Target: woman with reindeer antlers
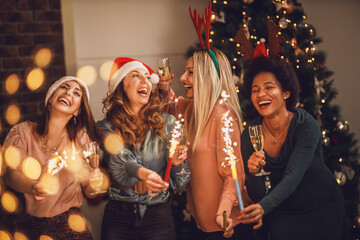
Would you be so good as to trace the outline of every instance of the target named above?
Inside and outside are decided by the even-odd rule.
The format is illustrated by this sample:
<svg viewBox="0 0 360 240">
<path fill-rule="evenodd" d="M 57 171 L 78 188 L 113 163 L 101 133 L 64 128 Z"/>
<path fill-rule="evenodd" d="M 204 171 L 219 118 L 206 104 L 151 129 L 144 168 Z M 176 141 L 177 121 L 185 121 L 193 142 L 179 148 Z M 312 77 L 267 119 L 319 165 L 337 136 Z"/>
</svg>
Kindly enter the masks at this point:
<svg viewBox="0 0 360 240">
<path fill-rule="evenodd" d="M 254 120 L 252 124 L 261 125 L 264 138 L 264 151 L 255 152 L 249 136 L 248 128 L 244 130 L 241 140 L 241 147 L 242 155 L 246 169 L 246 184 L 249 195 L 255 203 L 245 208 L 237 218 L 243 223 L 258 222 L 253 228 L 260 228 L 264 221 L 265 234 L 264 239 L 281 240 L 312 240 L 325 239 L 337 240 L 341 239 L 344 214 L 343 198 L 339 187 L 335 179 L 324 164 L 322 149 L 322 139 L 319 125 L 315 119 L 304 110 L 296 107 L 298 101 L 300 88 L 296 74 L 292 66 L 281 59 L 278 53 L 283 49 L 278 45 L 284 39 L 275 35 L 281 29 L 269 20 L 269 57 L 263 43 L 259 44 L 254 50 L 241 30 L 235 40 L 241 43 L 241 52 L 245 53 L 245 57 L 249 59 L 254 58 L 250 63 L 244 76 L 244 88 L 260 116 Z M 255 176 L 262 166 L 271 174 L 267 176 Z M 266 184 L 266 177 L 270 179 L 270 184 Z M 264 185 L 271 186 L 270 190 Z"/>
<path fill-rule="evenodd" d="M 184 73 L 179 80 L 185 85 L 187 99 L 178 99 L 178 103 L 170 103 L 167 110 L 174 115 L 182 114 L 185 119 L 185 123 L 189 140 L 188 161 L 191 171 L 191 179 L 186 188 L 187 208 L 201 231 L 195 231 L 199 234 L 191 237 L 195 239 L 252 239 L 250 225 L 240 224 L 236 217 L 240 211 L 236 191 L 236 187 L 232 177 L 230 165 L 225 162 L 227 156 L 223 149 L 225 145 L 222 132 L 223 124 L 222 117 L 228 111 L 233 120 L 233 131 L 231 135 L 232 141 L 238 143 L 234 150 L 237 159 L 236 168 L 239 177 L 241 194 L 245 207 L 251 203 L 244 187 L 245 174 L 240 151 L 240 136 L 242 127 L 241 112 L 234 84 L 232 80 L 232 73 L 229 62 L 225 55 L 217 49 L 209 47 L 209 35 L 211 8 L 210 4 L 205 10 L 205 17 L 199 17 L 194 9 L 194 17 L 190 7 L 190 13 L 201 44 L 203 49 L 195 51 L 192 56 L 187 60 Z M 206 47 L 201 36 L 202 25 L 205 29 Z M 229 96 L 227 101 L 223 101 L 221 95 L 224 90 Z M 226 212 L 228 217 L 224 224 L 223 212 Z M 166 84 L 164 83 L 159 86 L 165 89 Z"/>
</svg>

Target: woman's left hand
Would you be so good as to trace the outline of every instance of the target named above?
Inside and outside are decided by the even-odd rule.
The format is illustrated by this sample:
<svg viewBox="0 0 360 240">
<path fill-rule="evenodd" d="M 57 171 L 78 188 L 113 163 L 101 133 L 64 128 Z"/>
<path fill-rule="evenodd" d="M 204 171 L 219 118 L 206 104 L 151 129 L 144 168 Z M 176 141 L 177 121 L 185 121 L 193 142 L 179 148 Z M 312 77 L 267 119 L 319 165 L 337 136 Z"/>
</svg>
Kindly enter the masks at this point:
<svg viewBox="0 0 360 240">
<path fill-rule="evenodd" d="M 173 158 L 172 165 L 175 166 L 175 167 L 180 165 L 186 158 L 187 160 L 187 153 L 188 147 L 185 145 L 178 145 L 175 150 L 174 156 Z"/>
<path fill-rule="evenodd" d="M 239 216 L 237 218 L 241 223 L 246 224 L 252 223 L 256 223 L 258 224 L 254 225 L 253 229 L 257 229 L 261 227 L 263 225 L 262 220 L 263 214 L 264 216 L 264 211 L 261 205 L 257 203 L 256 204 L 252 204 L 248 206 L 241 211 Z"/>
</svg>

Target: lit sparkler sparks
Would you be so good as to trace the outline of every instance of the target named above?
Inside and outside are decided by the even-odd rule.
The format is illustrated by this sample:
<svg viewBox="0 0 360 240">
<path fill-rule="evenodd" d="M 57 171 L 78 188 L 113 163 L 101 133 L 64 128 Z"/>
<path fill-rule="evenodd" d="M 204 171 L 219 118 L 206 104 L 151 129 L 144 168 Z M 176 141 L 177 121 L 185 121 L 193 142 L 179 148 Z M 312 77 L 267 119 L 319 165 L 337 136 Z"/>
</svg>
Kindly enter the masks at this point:
<svg viewBox="0 0 360 240">
<path fill-rule="evenodd" d="M 225 145 L 223 149 L 227 156 L 224 160 L 229 163 L 231 167 L 232 175 L 233 179 L 235 183 L 236 191 L 239 203 L 240 210 L 244 210 L 244 207 L 239 186 L 238 178 L 237 174 L 236 165 L 236 157 L 235 155 L 233 146 L 236 146 L 236 142 L 233 143 L 230 135 L 233 131 L 232 126 L 233 128 L 233 122 L 232 124 L 233 119 L 230 115 L 230 118 L 229 115 L 230 111 L 228 111 L 223 115 L 222 119 L 224 126 L 222 129 L 223 134 L 223 138 Z M 221 101 L 221 103 L 225 101 L 228 96 L 225 92 L 224 90 L 221 95 L 223 98 Z"/>
<path fill-rule="evenodd" d="M 169 182 L 169 179 L 172 162 L 173 157 L 177 146 L 180 142 L 182 132 L 181 131 L 182 128 L 184 123 L 184 119 L 182 117 L 180 113 L 179 116 L 179 121 L 178 119 L 175 123 L 175 125 L 172 131 L 172 137 L 170 141 L 169 157 L 165 173 L 164 180 L 165 182 Z"/>
</svg>

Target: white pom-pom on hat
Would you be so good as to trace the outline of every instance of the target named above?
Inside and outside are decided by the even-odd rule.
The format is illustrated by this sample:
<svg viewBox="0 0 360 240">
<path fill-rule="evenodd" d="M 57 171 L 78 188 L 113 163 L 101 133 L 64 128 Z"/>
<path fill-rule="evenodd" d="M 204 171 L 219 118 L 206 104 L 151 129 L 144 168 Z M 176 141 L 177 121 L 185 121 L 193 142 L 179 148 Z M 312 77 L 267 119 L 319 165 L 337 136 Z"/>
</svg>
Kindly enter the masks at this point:
<svg viewBox="0 0 360 240">
<path fill-rule="evenodd" d="M 130 58 L 124 57 L 118 57 L 120 58 L 116 58 L 112 66 L 108 87 L 109 87 L 109 93 L 112 93 L 121 82 L 127 74 L 133 70 L 138 68 L 146 70 L 150 75 L 152 84 L 157 84 L 159 81 L 159 76 L 156 74 L 154 72 L 150 67 L 138 60 Z"/>
</svg>

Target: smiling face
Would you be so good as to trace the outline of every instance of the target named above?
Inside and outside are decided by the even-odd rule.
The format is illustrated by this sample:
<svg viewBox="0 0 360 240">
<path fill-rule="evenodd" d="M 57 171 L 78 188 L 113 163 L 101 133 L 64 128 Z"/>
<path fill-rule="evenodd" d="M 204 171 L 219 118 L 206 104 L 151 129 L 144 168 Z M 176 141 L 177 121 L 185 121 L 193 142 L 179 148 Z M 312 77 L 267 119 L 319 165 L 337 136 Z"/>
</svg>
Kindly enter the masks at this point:
<svg viewBox="0 0 360 240">
<path fill-rule="evenodd" d="M 68 81 L 63 83 L 58 87 L 49 100 L 50 105 L 51 103 L 51 108 L 52 110 L 60 112 L 66 115 L 70 115 L 70 116 L 74 115 L 76 116 L 79 114 L 80 110 L 81 102 L 83 93 L 78 82 L 74 81 Z"/>
<path fill-rule="evenodd" d="M 274 74 L 269 72 L 262 72 L 257 74 L 254 79 L 252 83 L 251 101 L 260 115 L 264 117 L 268 117 L 275 116 L 281 111 L 286 110 L 286 100 L 290 95 L 290 91 L 283 91 L 281 85 L 277 80 Z"/>
<path fill-rule="evenodd" d="M 193 98 L 194 95 L 193 90 L 193 65 L 194 67 L 193 57 L 190 57 L 187 61 L 185 66 L 185 70 L 181 77 L 180 76 L 180 81 L 183 83 L 186 90 L 186 97 L 189 98 Z"/>
<path fill-rule="evenodd" d="M 129 72 L 125 77 L 123 81 L 123 87 L 126 94 L 129 100 L 131 107 L 135 113 L 138 113 L 143 106 L 148 103 L 150 97 L 152 86 L 149 73 L 146 70 L 138 68 Z"/>
</svg>

